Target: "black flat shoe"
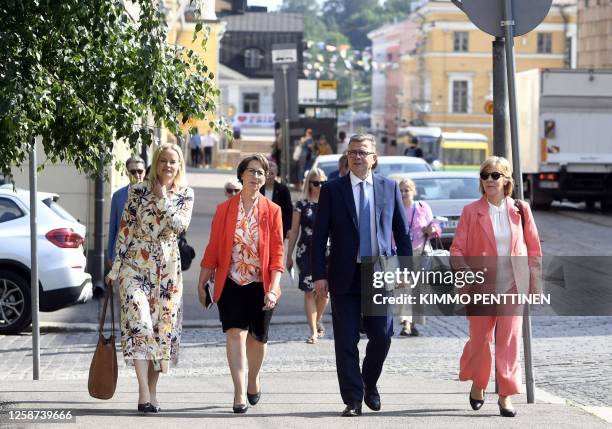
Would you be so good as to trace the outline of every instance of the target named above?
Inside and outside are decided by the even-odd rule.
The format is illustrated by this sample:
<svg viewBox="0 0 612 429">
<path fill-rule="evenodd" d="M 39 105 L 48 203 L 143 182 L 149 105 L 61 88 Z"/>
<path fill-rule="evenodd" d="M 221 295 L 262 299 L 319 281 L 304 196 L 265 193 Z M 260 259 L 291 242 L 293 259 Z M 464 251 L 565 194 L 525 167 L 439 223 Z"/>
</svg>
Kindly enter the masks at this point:
<svg viewBox="0 0 612 429">
<path fill-rule="evenodd" d="M 364 402 L 371 410 L 375 411 L 379 411 L 381 408 L 381 404 L 380 395 L 375 385 L 373 388 L 365 387 L 364 391 Z"/>
<path fill-rule="evenodd" d="M 250 405 L 254 406 L 255 405 L 258 403 L 261 397 L 261 391 L 254 394 L 249 394 L 247 391 L 247 399 Z"/>
<path fill-rule="evenodd" d="M 481 400 L 474 399 L 471 397 L 471 393 L 469 396 L 469 401 L 472 409 L 477 411 L 477 410 L 481 409 L 484 403 L 484 392 L 483 394 L 483 399 Z"/>
<path fill-rule="evenodd" d="M 502 407 L 500 402 L 498 400 L 499 412 L 500 410 L 500 415 L 504 417 L 515 417 L 516 415 L 517 414 L 515 409 L 504 408 Z"/>
<path fill-rule="evenodd" d="M 157 407 L 153 406 L 150 402 L 147 402 L 143 404 L 138 404 L 138 412 L 145 413 L 156 413 L 157 411 Z"/>
<path fill-rule="evenodd" d="M 343 417 L 356 417 L 361 415 L 362 413 L 362 406 L 360 402 L 353 402 L 355 403 L 347 404 L 341 415 Z"/>
<path fill-rule="evenodd" d="M 418 337 L 420 334 L 416 327 L 414 325 L 411 327 L 410 336 L 414 337 Z"/>
<path fill-rule="evenodd" d="M 247 412 L 248 406 L 245 404 L 237 404 L 233 405 L 233 413 L 238 414 L 243 414 Z"/>
</svg>

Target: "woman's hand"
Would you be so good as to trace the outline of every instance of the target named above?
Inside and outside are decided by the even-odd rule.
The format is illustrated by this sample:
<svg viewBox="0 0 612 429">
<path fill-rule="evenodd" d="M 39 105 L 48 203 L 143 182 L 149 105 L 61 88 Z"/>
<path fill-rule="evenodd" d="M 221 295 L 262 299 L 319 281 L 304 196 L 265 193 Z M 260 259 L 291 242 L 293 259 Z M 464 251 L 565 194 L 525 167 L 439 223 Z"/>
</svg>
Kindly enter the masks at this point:
<svg viewBox="0 0 612 429">
<path fill-rule="evenodd" d="M 434 225 L 431 224 L 422 228 L 423 233 L 429 236 L 433 236 L 437 235 L 437 232 L 434 226 Z"/>
<path fill-rule="evenodd" d="M 106 277 L 105 275 L 104 282 L 108 287 L 112 287 L 113 281 L 108 275 Z"/>
<path fill-rule="evenodd" d="M 291 270 L 294 264 L 293 258 L 292 258 L 288 256 L 286 262 L 286 270 L 289 271 Z"/>
<path fill-rule="evenodd" d="M 155 195 L 159 198 L 165 198 L 167 194 L 167 185 L 160 183 L 158 179 L 153 187 L 153 191 Z"/>
<path fill-rule="evenodd" d="M 270 292 L 266 293 L 264 297 L 264 306 L 261 310 L 268 311 L 274 309 L 276 305 L 277 301 L 277 296 L 274 292 L 270 291 Z"/>
</svg>

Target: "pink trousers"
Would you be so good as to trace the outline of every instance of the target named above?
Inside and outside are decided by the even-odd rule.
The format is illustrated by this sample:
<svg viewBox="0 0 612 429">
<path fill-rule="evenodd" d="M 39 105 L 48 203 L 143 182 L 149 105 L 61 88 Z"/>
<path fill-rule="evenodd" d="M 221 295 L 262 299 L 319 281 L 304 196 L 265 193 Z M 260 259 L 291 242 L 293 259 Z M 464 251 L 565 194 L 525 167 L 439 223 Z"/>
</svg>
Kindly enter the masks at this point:
<svg viewBox="0 0 612 429">
<path fill-rule="evenodd" d="M 468 316 L 469 328 L 469 339 L 464 348 L 460 361 L 459 379 L 463 381 L 472 380 L 477 388 L 486 390 L 489 381 L 493 359 L 491 348 L 496 325 L 497 327 L 495 340 L 496 372 L 500 396 L 507 396 L 520 393 L 521 377 L 520 354 L 519 348 L 522 328 L 522 316 Z"/>
</svg>

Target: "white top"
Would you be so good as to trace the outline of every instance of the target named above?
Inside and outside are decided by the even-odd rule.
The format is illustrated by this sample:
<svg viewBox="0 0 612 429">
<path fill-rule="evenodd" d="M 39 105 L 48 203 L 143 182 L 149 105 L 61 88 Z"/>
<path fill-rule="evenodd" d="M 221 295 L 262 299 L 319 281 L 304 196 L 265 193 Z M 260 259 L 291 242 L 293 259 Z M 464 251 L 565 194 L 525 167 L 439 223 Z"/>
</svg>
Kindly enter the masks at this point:
<svg viewBox="0 0 612 429">
<path fill-rule="evenodd" d="M 364 191 L 369 202 L 370 218 L 370 225 L 371 241 L 373 249 L 372 250 L 372 256 L 378 256 L 379 253 L 378 244 L 376 233 L 375 208 L 375 201 L 373 181 L 371 171 L 363 182 L 366 182 Z M 360 184 L 362 180 L 351 172 L 349 172 L 350 177 L 358 220 L 359 222 L 360 192 Z M 359 253 L 357 257 L 357 262 L 361 262 Z"/>
<path fill-rule="evenodd" d="M 344 137 L 346 138 L 342 141 L 339 141 L 337 144 L 337 154 L 342 154 L 348 149 L 349 139 L 348 137 Z"/>
<path fill-rule="evenodd" d="M 202 138 L 202 143 L 203 147 L 214 147 L 215 144 L 217 140 L 215 135 L 211 133 L 212 134 L 208 134 L 203 137 Z"/>
<path fill-rule="evenodd" d="M 505 197 L 500 206 L 498 207 L 488 202 L 489 208 L 489 213 L 493 228 L 496 245 L 497 256 L 502 258 L 497 261 L 496 280 L 496 292 L 503 293 L 509 290 L 513 284 L 512 265 L 509 257 L 511 252 L 511 236 L 510 223 L 508 215 L 508 210 Z"/>
</svg>

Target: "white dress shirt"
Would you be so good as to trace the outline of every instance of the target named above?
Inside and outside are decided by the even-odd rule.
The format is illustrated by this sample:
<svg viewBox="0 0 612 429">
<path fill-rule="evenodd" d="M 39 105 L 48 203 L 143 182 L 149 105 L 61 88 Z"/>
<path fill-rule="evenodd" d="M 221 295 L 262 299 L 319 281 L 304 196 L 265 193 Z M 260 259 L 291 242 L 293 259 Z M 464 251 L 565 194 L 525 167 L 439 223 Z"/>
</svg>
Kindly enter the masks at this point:
<svg viewBox="0 0 612 429">
<path fill-rule="evenodd" d="M 504 199 L 499 207 L 488 202 L 489 208 L 489 213 L 493 228 L 497 252 L 497 256 L 500 257 L 497 262 L 496 283 L 496 292 L 501 293 L 506 292 L 512 286 L 513 282 L 512 265 L 509 257 L 511 252 L 511 235 L 510 224 L 506 199 Z"/>
<path fill-rule="evenodd" d="M 364 191 L 369 202 L 370 218 L 370 228 L 372 248 L 372 256 L 379 256 L 379 251 L 376 230 L 375 199 L 374 193 L 373 178 L 371 172 L 367 175 L 366 179 L 362 180 L 351 172 L 349 172 L 358 220 L 359 222 L 360 192 L 360 183 L 364 180 L 365 186 Z M 357 257 L 357 262 L 361 262 L 359 253 Z"/>
</svg>

